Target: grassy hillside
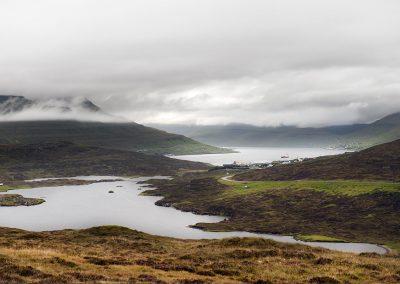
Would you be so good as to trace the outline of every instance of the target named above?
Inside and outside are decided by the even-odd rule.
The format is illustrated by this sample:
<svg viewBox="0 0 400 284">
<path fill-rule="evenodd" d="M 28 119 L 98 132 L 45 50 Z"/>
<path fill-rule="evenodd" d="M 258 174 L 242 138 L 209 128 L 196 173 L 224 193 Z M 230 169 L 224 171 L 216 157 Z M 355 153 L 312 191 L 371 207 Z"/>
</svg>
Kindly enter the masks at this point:
<svg viewBox="0 0 400 284">
<path fill-rule="evenodd" d="M 195 170 L 208 168 L 205 164 L 173 159 L 158 155 L 151 155 L 135 152 L 107 149 L 96 147 L 75 145 L 69 142 L 57 142 L 53 143 L 44 143 L 24 145 L 0 145 L 0 178 L 2 182 L 12 180 L 20 180 L 41 177 L 60 177 L 90 175 L 122 175 L 126 176 L 139 175 L 158 175 L 163 174 L 167 175 L 174 174 L 182 170 Z"/>
<path fill-rule="evenodd" d="M 362 151 L 332 156 L 328 156 L 311 159 L 298 163 L 277 166 L 260 170 L 251 171 L 235 176 L 236 180 L 289 180 L 312 179 L 323 179 L 327 180 L 338 179 L 377 180 L 400 180 L 400 139 L 392 142 L 372 147 Z"/>
<path fill-rule="evenodd" d="M 24 144 L 44 142 L 66 141 L 93 146 L 97 146 L 107 148 L 134 151 L 140 151 L 148 153 L 175 154 L 194 154 L 217 153 L 226 152 L 226 150 L 204 144 L 183 136 L 169 133 L 159 130 L 134 123 L 111 123 L 91 122 L 69 121 L 15 121 L 11 122 L 0 122 L 0 143 L 5 144 L 14 144 L 19 143 Z"/>
<path fill-rule="evenodd" d="M 156 204 L 162 206 L 172 206 L 181 210 L 203 214 L 222 215 L 230 218 L 218 223 L 205 223 L 195 224 L 198 228 L 210 230 L 237 231 L 235 230 L 294 235 L 317 235 L 349 241 L 354 241 L 389 244 L 396 246 L 400 246 L 400 183 L 381 182 L 335 181 L 313 181 L 245 182 L 234 182 L 219 180 L 215 173 L 195 174 L 191 174 L 168 181 L 152 181 L 152 184 L 158 188 L 144 193 L 151 195 L 164 196 Z"/>
<path fill-rule="evenodd" d="M 108 226 L 79 230 L 70 230 L 35 233 L 12 229 L 0 228 L 0 280 L 5 283 L 76 283 L 81 282 L 124 283 L 275 283 L 397 283 L 400 278 L 399 270 L 400 258 L 393 256 L 380 256 L 372 254 L 359 255 L 329 251 L 324 249 L 278 243 L 268 240 L 246 238 L 242 239 L 236 238 L 220 240 L 182 240 L 153 236 L 116 226 Z"/>
</svg>

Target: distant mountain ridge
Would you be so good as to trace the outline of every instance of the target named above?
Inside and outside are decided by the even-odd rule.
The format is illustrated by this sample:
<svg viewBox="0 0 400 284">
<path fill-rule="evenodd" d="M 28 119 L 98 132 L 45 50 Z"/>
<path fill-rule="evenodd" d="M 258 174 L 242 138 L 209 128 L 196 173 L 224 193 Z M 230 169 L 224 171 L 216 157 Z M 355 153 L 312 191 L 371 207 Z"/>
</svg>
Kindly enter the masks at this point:
<svg viewBox="0 0 400 284">
<path fill-rule="evenodd" d="M 332 147 L 337 148 L 360 149 L 400 139 L 400 112 L 389 115 L 370 124 L 361 124 L 333 126 L 316 128 L 310 127 L 303 128 L 292 126 L 268 127 L 261 127 L 250 125 L 241 124 L 219 125 L 204 126 L 170 125 L 162 125 L 158 124 L 153 126 L 163 130 L 187 136 L 196 140 L 213 145 L 219 146 L 238 147 L 242 146 L 299 147 Z"/>
<path fill-rule="evenodd" d="M 154 154 L 196 154 L 219 153 L 227 152 L 227 150 L 201 143 L 181 135 L 177 135 L 124 120 L 118 119 L 106 113 L 88 99 L 72 99 L 66 98 L 42 100 L 28 99 L 21 96 L 0 96 L 0 144 L 25 144 L 64 141 L 74 142 L 81 145 L 98 146 L 110 149 L 137 151 Z M 99 119 L 107 121 L 97 121 Z"/>
</svg>

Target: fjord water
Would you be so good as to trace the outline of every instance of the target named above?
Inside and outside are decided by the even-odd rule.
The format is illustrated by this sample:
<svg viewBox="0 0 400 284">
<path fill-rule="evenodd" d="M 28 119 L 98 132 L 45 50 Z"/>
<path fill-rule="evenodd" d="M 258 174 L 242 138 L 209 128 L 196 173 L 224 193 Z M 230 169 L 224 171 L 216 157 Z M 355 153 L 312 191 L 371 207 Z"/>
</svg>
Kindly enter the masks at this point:
<svg viewBox="0 0 400 284">
<path fill-rule="evenodd" d="M 26 197 L 43 198 L 46 202 L 37 206 L 23 207 L 0 207 L 0 226 L 24 229 L 34 231 L 41 231 L 65 229 L 79 229 L 105 225 L 118 225 L 155 235 L 189 239 L 207 239 L 231 237 L 261 237 L 289 243 L 300 243 L 312 246 L 318 246 L 336 250 L 359 253 L 364 252 L 370 252 L 385 253 L 385 249 L 377 245 L 360 243 L 300 242 L 289 236 L 284 236 L 243 232 L 208 232 L 188 227 L 199 222 L 219 222 L 225 218 L 217 216 L 196 215 L 192 213 L 179 211 L 173 208 L 159 207 L 154 204 L 161 197 L 140 196 L 142 185 L 137 182 L 144 181 L 149 178 L 135 178 L 116 181 L 98 182 L 87 185 L 76 185 L 15 190 L 8 194 L 20 194 Z M 84 178 L 98 180 L 111 177 L 88 177 Z M 115 193 L 109 193 L 110 189 Z"/>
<path fill-rule="evenodd" d="M 345 152 L 345 150 L 339 149 L 309 148 L 295 148 L 273 147 L 234 147 L 236 148 L 229 148 L 237 152 L 236 153 L 220 154 L 189 155 L 172 156 L 173 158 L 185 160 L 202 162 L 211 164 L 216 166 L 220 166 L 224 164 L 229 164 L 235 161 L 242 163 L 257 163 L 270 162 L 280 160 L 287 160 L 287 158 L 283 159 L 282 156 L 288 156 L 288 159 L 305 158 L 311 158 L 321 156 L 341 154 Z"/>
</svg>

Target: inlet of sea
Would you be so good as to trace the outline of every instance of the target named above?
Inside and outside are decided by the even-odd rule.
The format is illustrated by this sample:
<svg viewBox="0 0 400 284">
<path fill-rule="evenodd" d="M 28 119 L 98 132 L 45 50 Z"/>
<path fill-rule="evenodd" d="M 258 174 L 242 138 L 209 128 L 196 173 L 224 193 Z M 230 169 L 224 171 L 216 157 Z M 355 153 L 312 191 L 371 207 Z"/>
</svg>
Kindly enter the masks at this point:
<svg viewBox="0 0 400 284">
<path fill-rule="evenodd" d="M 228 147 L 235 151 L 235 153 L 219 154 L 188 155 L 169 156 L 178 159 L 201 162 L 208 163 L 216 166 L 220 166 L 224 164 L 230 164 L 234 162 L 243 163 L 264 163 L 281 160 L 290 160 L 302 158 L 312 158 L 322 156 L 341 154 L 347 151 L 346 150 L 340 149 L 310 148 L 295 148 L 273 147 Z M 289 157 L 287 158 L 281 158 L 283 157 Z"/>
</svg>

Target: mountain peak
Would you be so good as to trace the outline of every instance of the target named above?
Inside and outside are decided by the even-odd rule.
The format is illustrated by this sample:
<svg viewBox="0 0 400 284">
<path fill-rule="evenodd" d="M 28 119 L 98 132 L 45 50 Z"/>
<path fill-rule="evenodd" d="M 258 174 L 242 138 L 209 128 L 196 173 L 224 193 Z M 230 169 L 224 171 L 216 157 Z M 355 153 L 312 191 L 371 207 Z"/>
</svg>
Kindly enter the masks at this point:
<svg viewBox="0 0 400 284">
<path fill-rule="evenodd" d="M 22 96 L 18 96 L 0 95 L 0 114 L 5 115 L 3 114 L 8 114 L 21 111 L 24 109 L 32 106 L 34 102 L 33 101 Z"/>
<path fill-rule="evenodd" d="M 39 120 L 43 121 L 60 120 L 98 121 L 101 122 L 127 122 L 127 120 L 123 118 L 114 116 L 103 111 L 102 109 L 87 98 L 77 97 L 47 98 L 30 99 L 23 96 L 7 95 L 0 95 L 0 121 L 35 121 Z"/>
<path fill-rule="evenodd" d="M 8 95 L 0 95 L 0 115 L 13 114 L 21 112 L 25 110 L 31 109 L 35 109 L 43 111 L 59 111 L 63 113 L 70 112 L 75 110 L 79 111 L 94 112 L 100 112 L 102 109 L 86 98 L 83 99 L 79 98 L 67 98 L 45 99 L 29 99 L 22 96 Z"/>
<path fill-rule="evenodd" d="M 86 98 L 84 98 L 84 100 L 80 103 L 82 104 L 80 104 L 82 108 L 95 112 L 101 111 L 100 107 L 99 107 L 92 102 Z"/>
</svg>

